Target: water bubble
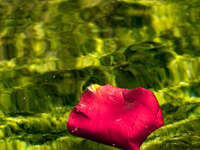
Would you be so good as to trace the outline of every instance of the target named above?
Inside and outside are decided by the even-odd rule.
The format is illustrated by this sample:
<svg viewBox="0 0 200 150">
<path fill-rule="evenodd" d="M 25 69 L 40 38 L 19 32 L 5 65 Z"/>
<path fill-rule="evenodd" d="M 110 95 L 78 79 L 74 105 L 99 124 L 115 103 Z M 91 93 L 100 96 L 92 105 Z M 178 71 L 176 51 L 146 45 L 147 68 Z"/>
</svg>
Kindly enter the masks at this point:
<svg viewBox="0 0 200 150">
<path fill-rule="evenodd" d="M 80 104 L 81 107 L 85 107 L 87 105 L 83 104 Z"/>
<path fill-rule="evenodd" d="M 116 122 L 118 122 L 122 120 L 121 118 L 117 119 L 116 118 Z"/>
<path fill-rule="evenodd" d="M 78 128 L 74 128 L 76 129 L 72 130 L 72 133 L 76 132 L 77 130 L 78 132 Z"/>
</svg>

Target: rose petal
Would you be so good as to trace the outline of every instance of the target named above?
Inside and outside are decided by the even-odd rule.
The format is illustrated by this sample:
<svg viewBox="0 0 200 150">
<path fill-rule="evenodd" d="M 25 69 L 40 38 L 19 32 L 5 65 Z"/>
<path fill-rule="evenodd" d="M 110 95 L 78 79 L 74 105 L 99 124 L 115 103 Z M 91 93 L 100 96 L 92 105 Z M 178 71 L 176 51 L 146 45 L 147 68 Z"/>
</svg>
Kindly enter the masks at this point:
<svg viewBox="0 0 200 150">
<path fill-rule="evenodd" d="M 155 96 L 151 91 L 144 88 L 139 87 L 134 89 L 125 89 L 117 88 L 108 84 L 104 86 L 96 86 L 98 85 L 91 86 L 84 92 L 78 105 L 74 108 L 69 117 L 67 124 L 67 128 L 70 133 L 76 136 L 82 137 L 102 143 L 127 150 L 139 150 L 141 145 L 150 133 L 164 125 L 162 114 L 159 104 Z"/>
</svg>

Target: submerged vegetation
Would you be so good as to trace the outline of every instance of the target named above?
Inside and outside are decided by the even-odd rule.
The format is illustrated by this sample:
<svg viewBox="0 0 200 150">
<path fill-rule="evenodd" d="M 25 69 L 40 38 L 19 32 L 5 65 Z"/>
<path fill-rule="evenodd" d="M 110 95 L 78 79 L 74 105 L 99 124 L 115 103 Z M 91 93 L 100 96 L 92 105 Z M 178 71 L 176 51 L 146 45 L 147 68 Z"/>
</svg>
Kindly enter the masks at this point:
<svg viewBox="0 0 200 150">
<path fill-rule="evenodd" d="M 67 119 L 73 107 L 77 104 L 82 93 L 90 84 L 95 83 L 102 85 L 109 83 L 121 88 L 134 88 L 140 86 L 152 90 L 155 94 L 163 111 L 165 126 L 157 130 L 149 136 L 142 146 L 141 150 L 166 150 L 170 149 L 175 150 L 183 149 L 194 150 L 200 149 L 200 56 L 200 5 L 199 0 L 0 0 L 0 150 L 62 150 L 66 149 L 73 150 L 90 150 L 115 149 L 115 148 L 81 138 L 71 136 L 66 129 Z"/>
</svg>

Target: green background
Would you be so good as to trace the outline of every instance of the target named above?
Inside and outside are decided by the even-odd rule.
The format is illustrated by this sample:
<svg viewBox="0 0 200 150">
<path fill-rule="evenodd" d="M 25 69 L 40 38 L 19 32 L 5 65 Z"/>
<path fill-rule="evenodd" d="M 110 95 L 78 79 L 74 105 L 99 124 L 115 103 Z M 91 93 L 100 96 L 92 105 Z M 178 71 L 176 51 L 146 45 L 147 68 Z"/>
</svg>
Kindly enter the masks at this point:
<svg viewBox="0 0 200 150">
<path fill-rule="evenodd" d="M 121 88 L 134 88 L 140 86 L 152 90 L 155 94 L 163 111 L 165 125 L 151 134 L 142 145 L 141 150 L 200 150 L 200 5 L 199 0 L 0 0 L 0 150 L 112 150 L 116 148 L 81 138 L 72 136 L 66 131 L 66 125 L 69 114 L 72 109 L 79 101 L 81 95 L 88 85 L 95 83 L 102 85 L 109 83 Z"/>
</svg>

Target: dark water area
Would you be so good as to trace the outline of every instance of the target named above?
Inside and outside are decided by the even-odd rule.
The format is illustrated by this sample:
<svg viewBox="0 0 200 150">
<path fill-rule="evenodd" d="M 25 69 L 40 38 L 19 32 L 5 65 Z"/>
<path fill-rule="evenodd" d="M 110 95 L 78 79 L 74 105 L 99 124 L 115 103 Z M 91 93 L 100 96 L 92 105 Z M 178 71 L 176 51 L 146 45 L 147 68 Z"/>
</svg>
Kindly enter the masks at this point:
<svg viewBox="0 0 200 150">
<path fill-rule="evenodd" d="M 111 150 L 116 148 L 73 136 L 67 132 L 66 125 L 69 114 L 74 106 L 78 103 L 81 95 L 88 86 L 95 83 L 103 85 L 108 83 L 121 88 L 134 88 L 140 86 L 152 90 L 155 94 L 163 111 L 165 125 L 151 134 L 142 145 L 141 150 L 200 150 L 200 5 L 199 0 L 0 0 L 0 150 Z"/>
</svg>

